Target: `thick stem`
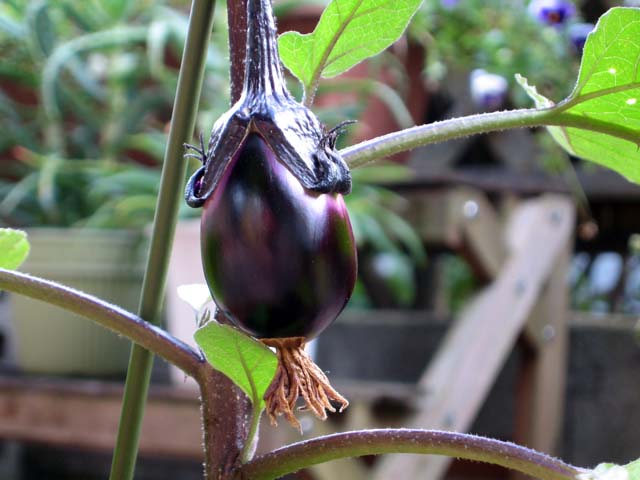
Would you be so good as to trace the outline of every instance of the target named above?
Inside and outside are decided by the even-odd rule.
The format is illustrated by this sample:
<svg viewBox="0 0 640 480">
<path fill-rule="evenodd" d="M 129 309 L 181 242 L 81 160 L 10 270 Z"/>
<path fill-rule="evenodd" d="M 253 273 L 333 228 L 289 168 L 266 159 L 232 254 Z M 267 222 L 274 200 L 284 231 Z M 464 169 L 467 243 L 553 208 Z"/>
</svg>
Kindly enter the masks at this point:
<svg viewBox="0 0 640 480">
<path fill-rule="evenodd" d="M 551 109 L 521 109 L 516 110 L 487 113 L 452 119 L 414 127 L 395 132 L 363 142 L 345 149 L 340 152 L 344 160 L 353 168 L 360 166 L 377 159 L 430 144 L 482 133 L 517 128 L 522 128 L 556 124 L 558 115 Z"/>
<path fill-rule="evenodd" d="M 150 251 L 144 279 L 139 311 L 140 317 L 152 323 L 158 323 L 166 281 L 169 259 L 179 206 L 182 199 L 187 162 L 185 157 L 183 144 L 191 138 L 194 128 L 198 102 L 200 97 L 208 45 L 213 23 L 215 0 L 193 0 L 182 62 L 179 75 L 167 147 L 165 154 L 159 195 L 155 215 Z M 153 354 L 135 344 L 132 349 L 126 383 L 119 428 L 110 476 L 110 480 L 132 480 L 137 454 L 140 431 L 150 378 Z"/>
<path fill-rule="evenodd" d="M 573 480 L 582 470 L 547 455 L 511 443 L 460 433 L 440 431 L 397 429 L 374 430 L 340 433 L 292 444 L 256 458 L 242 467 L 239 472 L 239 477 L 247 480 L 271 480 L 313 465 L 341 458 L 390 453 L 408 453 L 444 455 L 495 464 L 524 473 L 543 480 Z"/>
<path fill-rule="evenodd" d="M 247 0 L 235 0 L 228 3 L 227 11 L 229 30 L 230 73 L 231 104 L 238 101 L 242 93 L 244 81 L 244 77 L 247 34 Z"/>
<path fill-rule="evenodd" d="M 152 325 L 133 314 L 119 307 L 87 294 L 53 282 L 17 272 L 0 269 L 0 290 L 5 290 L 49 303 L 90 319 L 103 326 L 112 330 L 162 357 L 180 368 L 187 374 L 193 377 L 197 377 L 198 373 L 205 363 L 205 359 L 189 346 L 157 326 Z M 48 319 L 42 319 L 43 323 Z"/>
<path fill-rule="evenodd" d="M 636 131 L 625 126 L 613 125 L 607 122 L 581 116 L 564 111 L 565 107 L 561 104 L 553 107 L 541 109 L 523 109 L 486 113 L 451 119 L 401 130 L 363 142 L 340 151 L 343 158 L 353 169 L 378 159 L 422 146 L 477 134 L 516 128 L 525 128 L 545 126 L 576 128 L 613 136 L 640 145 Z"/>
<path fill-rule="evenodd" d="M 244 83 L 244 93 L 252 98 L 267 95 L 275 95 L 279 96 L 286 95 L 284 88 L 285 83 L 278 53 L 276 28 L 272 9 L 271 0 L 248 0 L 246 49 Z"/>
<path fill-rule="evenodd" d="M 249 414 L 249 400 L 240 389 L 223 374 L 215 370 L 207 363 L 197 379 L 200 386 L 201 396 L 201 410 L 204 435 L 205 463 L 205 480 L 229 480 L 233 478 L 242 461 L 242 453 L 247 442 L 250 419 Z"/>
</svg>

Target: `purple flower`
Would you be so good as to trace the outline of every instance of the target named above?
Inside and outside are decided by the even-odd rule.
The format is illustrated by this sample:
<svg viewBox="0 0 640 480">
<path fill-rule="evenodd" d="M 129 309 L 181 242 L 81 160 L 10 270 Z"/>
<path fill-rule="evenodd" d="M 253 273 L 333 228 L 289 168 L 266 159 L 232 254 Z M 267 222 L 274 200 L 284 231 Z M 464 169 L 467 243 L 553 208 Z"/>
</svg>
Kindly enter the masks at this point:
<svg viewBox="0 0 640 480">
<path fill-rule="evenodd" d="M 554 26 L 563 24 L 575 14 L 575 7 L 572 2 L 565 0 L 532 0 L 528 8 L 530 15 L 538 21 L 546 25 Z"/>
<path fill-rule="evenodd" d="M 569 39 L 575 50 L 579 54 L 581 54 L 584 48 L 588 35 L 592 32 L 595 27 L 593 23 L 576 23 L 569 26 L 568 33 Z"/>
<path fill-rule="evenodd" d="M 502 107 L 505 101 L 508 89 L 508 83 L 506 79 L 500 75 L 489 73 L 482 69 L 474 69 L 470 75 L 470 90 L 473 103 L 479 108 L 486 111 L 493 111 Z"/>
<path fill-rule="evenodd" d="M 443 8 L 447 10 L 450 10 L 454 8 L 458 5 L 459 1 L 460 0 L 441 0 L 440 3 Z"/>
</svg>

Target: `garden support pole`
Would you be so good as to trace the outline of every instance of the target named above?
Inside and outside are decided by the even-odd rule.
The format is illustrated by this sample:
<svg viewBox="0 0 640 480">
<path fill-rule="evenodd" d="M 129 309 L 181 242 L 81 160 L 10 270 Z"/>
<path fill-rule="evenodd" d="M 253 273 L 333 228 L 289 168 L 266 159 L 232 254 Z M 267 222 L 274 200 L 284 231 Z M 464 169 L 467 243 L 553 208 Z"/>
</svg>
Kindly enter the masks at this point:
<svg viewBox="0 0 640 480">
<path fill-rule="evenodd" d="M 156 209 L 149 256 L 144 279 L 138 316 L 152 323 L 158 323 L 166 281 L 169 259 L 185 178 L 187 161 L 184 157 L 183 144 L 192 137 L 203 78 L 208 45 L 212 28 L 215 0 L 193 0 L 188 29 L 179 76 L 167 148 L 165 154 L 159 195 Z M 147 396 L 153 357 L 152 353 L 135 344 L 132 349 L 126 383 L 119 429 L 112 464 L 110 480 L 132 480 L 137 454 L 141 423 Z"/>
</svg>

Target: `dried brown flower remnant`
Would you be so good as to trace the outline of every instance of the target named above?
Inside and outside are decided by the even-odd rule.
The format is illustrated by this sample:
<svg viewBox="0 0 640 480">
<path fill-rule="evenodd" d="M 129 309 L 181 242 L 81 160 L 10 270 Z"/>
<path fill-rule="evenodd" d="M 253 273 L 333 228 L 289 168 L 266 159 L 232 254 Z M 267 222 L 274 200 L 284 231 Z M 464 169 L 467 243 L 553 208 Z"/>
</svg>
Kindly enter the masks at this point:
<svg viewBox="0 0 640 480">
<path fill-rule="evenodd" d="M 341 404 L 339 411 L 343 411 L 350 403 L 331 386 L 327 377 L 313 361 L 304 349 L 306 341 L 304 337 L 295 337 L 282 339 L 261 339 L 264 344 L 276 348 L 279 364 L 275 377 L 265 395 L 266 409 L 272 425 L 277 425 L 277 417 L 282 415 L 293 426 L 301 430 L 301 426 L 294 413 L 296 402 L 299 397 L 303 397 L 305 404 L 300 410 L 310 410 L 319 418 L 323 420 L 327 418 L 326 410 L 336 412 L 331 401 Z"/>
</svg>

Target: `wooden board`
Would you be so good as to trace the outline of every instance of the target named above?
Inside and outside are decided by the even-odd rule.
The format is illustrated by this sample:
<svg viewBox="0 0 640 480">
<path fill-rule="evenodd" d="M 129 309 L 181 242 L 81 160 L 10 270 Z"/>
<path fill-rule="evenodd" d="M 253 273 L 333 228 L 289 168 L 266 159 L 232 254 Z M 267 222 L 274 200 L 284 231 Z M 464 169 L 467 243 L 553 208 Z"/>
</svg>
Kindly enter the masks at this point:
<svg viewBox="0 0 640 480">
<path fill-rule="evenodd" d="M 489 280 L 497 274 L 504 260 L 505 251 L 504 240 L 501 234 L 502 226 L 497 214 L 485 194 L 475 189 L 463 187 L 453 189 L 439 190 L 406 194 L 411 208 L 406 214 L 425 243 L 446 245 L 450 249 L 460 251 L 481 280 Z"/>
<path fill-rule="evenodd" d="M 475 417 L 506 358 L 523 328 L 559 255 L 569 242 L 574 223 L 574 212 L 572 204 L 566 197 L 546 195 L 538 199 L 526 202 L 517 208 L 506 231 L 506 243 L 509 254 L 496 280 L 477 297 L 454 323 L 420 382 L 425 394 L 420 411 L 408 423 L 408 427 L 466 431 Z M 391 478 L 416 479 L 421 478 L 438 479 L 451 461 L 445 457 L 413 456 L 396 455 L 383 458 L 375 471 L 374 480 L 384 480 Z"/>
<path fill-rule="evenodd" d="M 93 450 L 111 451 L 114 445 L 120 413 L 122 388 L 120 384 L 91 381 L 37 380 L 23 377 L 17 378 L 0 378 L 0 438 L 82 448 Z M 142 455 L 159 456 L 166 455 L 176 457 L 202 459 L 202 441 L 198 400 L 194 391 L 169 388 L 153 387 L 147 404 L 141 436 L 140 451 Z"/>
</svg>

